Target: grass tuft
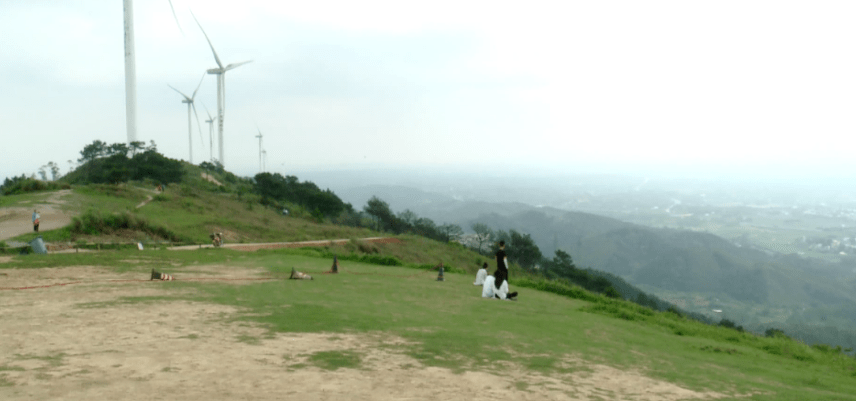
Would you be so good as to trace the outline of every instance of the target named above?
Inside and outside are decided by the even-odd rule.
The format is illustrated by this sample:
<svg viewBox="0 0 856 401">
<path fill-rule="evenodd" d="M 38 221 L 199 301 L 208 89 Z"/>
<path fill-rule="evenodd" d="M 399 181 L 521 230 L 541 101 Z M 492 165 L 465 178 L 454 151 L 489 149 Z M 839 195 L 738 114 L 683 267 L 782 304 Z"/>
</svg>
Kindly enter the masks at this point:
<svg viewBox="0 0 856 401">
<path fill-rule="evenodd" d="M 359 368 L 362 359 L 359 353 L 351 351 L 324 351 L 315 353 L 307 358 L 307 362 L 315 366 L 325 370 L 336 370 L 340 368 L 347 368 L 354 369 Z"/>
</svg>

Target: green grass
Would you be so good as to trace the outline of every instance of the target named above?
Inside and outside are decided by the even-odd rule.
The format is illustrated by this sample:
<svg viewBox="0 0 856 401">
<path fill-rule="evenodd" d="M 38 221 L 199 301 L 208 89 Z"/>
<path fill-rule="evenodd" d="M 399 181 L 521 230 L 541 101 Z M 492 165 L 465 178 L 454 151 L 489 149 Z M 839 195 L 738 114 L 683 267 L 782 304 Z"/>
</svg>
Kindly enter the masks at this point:
<svg viewBox="0 0 856 401">
<path fill-rule="evenodd" d="M 42 355 L 20 354 L 15 354 L 15 358 L 18 360 L 40 360 L 46 362 L 48 366 L 53 368 L 63 365 L 63 360 L 67 354 L 64 353 L 52 353 L 54 354 Z"/>
<path fill-rule="evenodd" d="M 630 303 L 610 299 L 575 288 L 535 290 L 540 284 L 530 279 L 513 279 L 512 286 L 522 294 L 517 302 L 482 299 L 469 274 L 446 274 L 446 282 L 436 282 L 434 271 L 418 269 L 417 263 L 405 262 L 405 266 L 386 266 L 343 260 L 340 275 L 320 275 L 330 267 L 329 249 L 319 248 L 244 253 L 225 250 L 173 251 L 117 251 L 83 254 L 14 258 L 15 263 L 0 264 L 31 268 L 67 265 L 109 265 L 118 272 L 137 271 L 146 279 L 151 266 L 165 266 L 168 273 L 190 272 L 207 263 L 267 269 L 273 276 L 285 276 L 293 268 L 316 276 L 314 281 L 275 280 L 237 286 L 215 282 L 173 282 L 163 288 L 173 292 L 155 297 L 126 297 L 116 302 L 165 304 L 177 299 L 236 306 L 240 312 L 225 319 L 262 325 L 269 335 L 239 337 L 234 340 L 258 345 L 278 333 L 368 334 L 404 338 L 405 345 L 383 345 L 393 351 L 411 356 L 424 365 L 444 367 L 460 372 L 470 369 L 495 371 L 498 361 L 512 361 L 529 371 L 553 375 L 590 370 L 593 364 L 603 364 L 622 369 L 630 369 L 695 390 L 723 391 L 732 395 L 753 393 L 752 400 L 823 399 L 856 400 L 856 360 L 829 350 L 814 348 L 783 338 L 765 338 L 690 321 L 670 313 L 657 313 Z M 323 369 L 360 368 L 363 356 L 354 349 L 314 354 L 288 369 L 315 366 Z M 19 357 L 51 360 L 61 364 L 62 355 Z M 80 307 L 107 307 L 108 303 L 85 303 Z M 411 258 L 436 257 L 434 250 Z"/>
<path fill-rule="evenodd" d="M 783 338 L 770 339 L 686 320 L 670 313 L 656 313 L 636 305 L 591 294 L 583 300 L 522 287 L 518 303 L 481 299 L 479 288 L 471 286 L 471 275 L 447 274 L 447 282 L 436 282 L 431 272 L 405 267 L 394 267 L 343 261 L 340 275 L 319 275 L 329 268 L 329 259 L 284 252 L 261 252 L 231 262 L 240 265 L 266 267 L 272 274 L 286 274 L 293 268 L 315 275 L 315 281 L 283 280 L 236 286 L 226 284 L 175 281 L 170 288 L 177 288 L 174 298 L 238 306 L 242 312 L 228 319 L 260 324 L 272 333 L 307 332 L 338 334 L 377 333 L 404 338 L 410 345 L 388 346 L 429 366 L 446 367 L 458 372 L 469 369 L 495 370 L 497 361 L 513 361 L 531 371 L 549 374 L 586 370 L 594 363 L 643 371 L 647 375 L 692 389 L 722 391 L 734 394 L 754 393 L 750 400 L 823 399 L 856 400 L 855 360 Z M 317 353 L 302 364 L 329 369 L 360 366 L 360 354 L 344 352 Z M 566 358 L 581 358 L 589 363 L 568 368 Z M 257 337 L 236 338 L 252 344 L 263 341 Z M 150 298 L 150 302 L 170 302 L 162 298 Z M 145 302 L 145 297 L 129 299 L 134 302 Z"/>
<path fill-rule="evenodd" d="M 308 363 L 325 370 L 336 370 L 340 368 L 350 368 L 352 369 L 359 368 L 361 364 L 361 355 L 352 351 L 323 351 L 314 353 L 307 358 Z"/>
</svg>

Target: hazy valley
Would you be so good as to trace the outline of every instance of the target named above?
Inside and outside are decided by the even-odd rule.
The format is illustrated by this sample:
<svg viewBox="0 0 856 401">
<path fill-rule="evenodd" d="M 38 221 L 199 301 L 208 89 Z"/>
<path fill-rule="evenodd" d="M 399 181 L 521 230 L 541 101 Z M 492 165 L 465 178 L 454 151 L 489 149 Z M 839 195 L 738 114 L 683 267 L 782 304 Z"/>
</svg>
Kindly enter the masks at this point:
<svg viewBox="0 0 856 401">
<path fill-rule="evenodd" d="M 726 318 L 758 333 L 774 326 L 808 342 L 820 341 L 853 347 L 856 343 L 856 209 L 856 196 L 844 186 L 795 184 L 785 182 L 747 183 L 698 182 L 687 180 L 647 180 L 612 176 L 548 177 L 541 179 L 508 178 L 486 175 L 481 176 L 374 173 L 357 177 L 342 173 L 317 174 L 308 176 L 358 208 L 374 195 L 387 202 L 396 214 L 408 210 L 441 223 L 459 224 L 470 237 L 472 223 L 483 223 L 495 230 L 515 230 L 530 234 L 545 257 L 551 257 L 557 248 L 570 253 L 577 265 L 613 273 L 645 290 L 691 311 L 700 312 L 714 319 Z M 356 182 L 384 182 L 388 184 L 352 185 Z"/>
</svg>

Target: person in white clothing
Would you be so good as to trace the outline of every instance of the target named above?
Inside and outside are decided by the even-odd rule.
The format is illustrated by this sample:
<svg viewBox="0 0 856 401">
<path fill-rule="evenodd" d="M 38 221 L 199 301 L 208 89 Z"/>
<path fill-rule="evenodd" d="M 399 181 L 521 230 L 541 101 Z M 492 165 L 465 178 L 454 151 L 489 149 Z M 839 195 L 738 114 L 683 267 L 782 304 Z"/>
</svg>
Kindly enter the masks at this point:
<svg viewBox="0 0 856 401">
<path fill-rule="evenodd" d="M 504 300 L 516 300 L 518 293 L 516 292 L 509 293 L 509 288 L 507 280 L 503 280 L 498 288 L 495 289 L 494 294 L 495 292 L 495 297 Z"/>
<path fill-rule="evenodd" d="M 487 263 L 485 262 L 482 268 L 478 270 L 476 279 L 474 283 L 473 284 L 477 286 L 483 285 L 486 277 L 487 277 Z"/>
<path fill-rule="evenodd" d="M 483 287 L 482 297 L 487 298 L 494 298 L 495 294 L 495 285 L 494 287 L 495 279 L 493 276 L 488 275 L 484 280 Z"/>
</svg>

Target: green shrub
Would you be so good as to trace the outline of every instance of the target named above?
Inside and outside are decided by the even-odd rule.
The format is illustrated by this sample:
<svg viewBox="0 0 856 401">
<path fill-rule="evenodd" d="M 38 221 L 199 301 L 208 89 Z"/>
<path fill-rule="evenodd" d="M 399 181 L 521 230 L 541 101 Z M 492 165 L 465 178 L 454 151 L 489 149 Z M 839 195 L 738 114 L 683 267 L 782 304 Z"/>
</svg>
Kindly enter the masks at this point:
<svg viewBox="0 0 856 401">
<path fill-rule="evenodd" d="M 405 264 L 398 259 L 392 256 L 376 255 L 362 255 L 357 258 L 357 261 L 367 263 L 389 266 L 402 266 Z"/>
<path fill-rule="evenodd" d="M 789 338 L 787 339 L 791 338 L 785 334 L 783 330 L 780 329 L 770 328 L 765 331 L 765 337 L 776 338 Z"/>
<path fill-rule="evenodd" d="M 31 178 L 22 175 L 19 177 L 5 178 L 3 185 L 0 185 L 0 192 L 4 195 L 9 195 L 20 194 L 30 192 L 49 190 L 67 189 L 71 187 L 67 184 L 54 181 L 43 181 Z"/>
<path fill-rule="evenodd" d="M 719 326 L 729 328 L 742 332 L 744 331 L 743 327 L 735 324 L 735 323 L 727 319 L 722 319 L 718 324 Z"/>
<path fill-rule="evenodd" d="M 671 307 L 667 308 L 666 312 L 670 313 L 678 317 L 682 318 L 684 317 L 683 313 L 674 306 L 669 306 Z"/>
<path fill-rule="evenodd" d="M 572 298 L 595 302 L 599 302 L 603 299 L 594 294 L 579 287 L 570 285 L 557 280 L 553 280 L 525 278 L 510 279 L 509 284 L 521 287 L 534 289 L 552 293 Z"/>
<path fill-rule="evenodd" d="M 177 242 L 184 240 L 175 233 L 163 227 L 151 225 L 144 217 L 128 212 L 113 214 L 102 215 L 98 210 L 90 209 L 79 216 L 72 218 L 71 232 L 79 234 L 92 235 L 107 234 L 124 229 L 144 232 L 150 235 L 168 239 Z"/>
</svg>

